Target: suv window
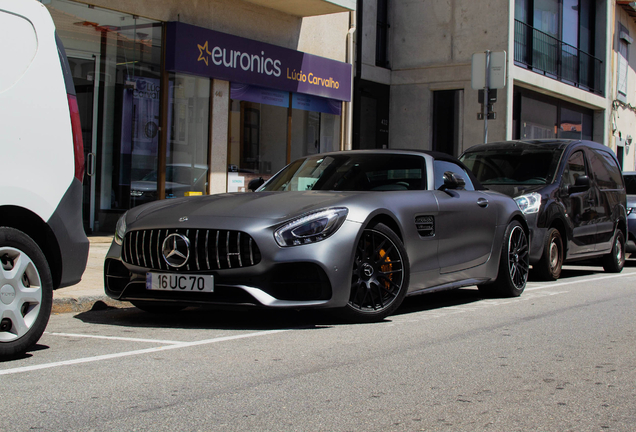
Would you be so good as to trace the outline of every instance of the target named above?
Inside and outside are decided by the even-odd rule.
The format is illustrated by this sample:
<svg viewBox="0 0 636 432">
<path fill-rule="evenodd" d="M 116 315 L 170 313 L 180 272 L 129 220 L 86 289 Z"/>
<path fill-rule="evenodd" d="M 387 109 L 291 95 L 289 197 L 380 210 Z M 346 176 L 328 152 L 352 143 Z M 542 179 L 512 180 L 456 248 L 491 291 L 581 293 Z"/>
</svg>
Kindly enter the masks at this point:
<svg viewBox="0 0 636 432">
<path fill-rule="evenodd" d="M 579 176 L 583 176 L 587 175 L 585 160 L 584 156 L 583 151 L 577 151 L 570 156 L 564 170 L 562 180 L 563 185 L 574 185 L 576 180 Z"/>
<path fill-rule="evenodd" d="M 595 178 L 600 189 L 617 189 L 622 188 L 621 172 L 614 159 L 609 152 L 594 149 L 590 149 L 592 154 L 590 161 L 591 169 L 594 174 Z"/>
<path fill-rule="evenodd" d="M 443 175 L 445 171 L 450 171 L 462 177 L 465 181 L 465 190 L 474 190 L 474 187 L 470 178 L 466 171 L 456 164 L 451 162 L 439 160 L 434 160 L 434 173 L 435 183 L 434 188 L 438 189 L 444 184 Z"/>
</svg>

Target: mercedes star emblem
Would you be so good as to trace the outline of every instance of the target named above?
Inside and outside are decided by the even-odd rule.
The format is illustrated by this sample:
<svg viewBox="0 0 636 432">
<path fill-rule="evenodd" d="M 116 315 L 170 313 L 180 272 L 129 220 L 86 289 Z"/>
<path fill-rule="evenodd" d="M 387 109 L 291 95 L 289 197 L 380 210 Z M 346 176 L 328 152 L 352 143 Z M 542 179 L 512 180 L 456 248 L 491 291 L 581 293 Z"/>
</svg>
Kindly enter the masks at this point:
<svg viewBox="0 0 636 432">
<path fill-rule="evenodd" d="M 164 259 L 168 265 L 175 268 L 179 268 L 186 264 L 188 260 L 190 252 L 190 243 L 187 237 L 181 234 L 173 233 L 166 237 L 162 245 L 162 253 Z"/>
</svg>

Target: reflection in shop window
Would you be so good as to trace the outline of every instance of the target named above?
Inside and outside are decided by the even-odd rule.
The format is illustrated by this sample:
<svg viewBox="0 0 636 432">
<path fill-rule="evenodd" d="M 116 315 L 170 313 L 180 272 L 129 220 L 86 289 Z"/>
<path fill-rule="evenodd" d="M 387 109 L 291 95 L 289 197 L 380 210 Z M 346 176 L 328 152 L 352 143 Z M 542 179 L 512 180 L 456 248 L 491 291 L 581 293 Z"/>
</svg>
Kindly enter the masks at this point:
<svg viewBox="0 0 636 432">
<path fill-rule="evenodd" d="M 169 81 L 168 125 L 170 131 L 167 150 L 165 198 L 174 198 L 206 193 L 208 189 L 207 176 L 209 129 L 210 83 L 209 79 L 180 74 L 171 74 Z"/>
<path fill-rule="evenodd" d="M 261 177 L 266 180 L 280 170 L 288 163 L 302 156 L 338 150 L 340 143 L 340 112 L 341 102 L 323 98 L 295 93 L 291 95 L 292 108 L 290 119 L 289 112 L 290 93 L 241 84 L 231 83 L 230 136 L 228 149 L 229 171 L 230 179 L 242 179 L 237 183 L 247 185 L 250 180 Z M 291 144 L 288 149 L 288 123 L 291 119 Z M 238 191 L 244 191 L 245 187 L 238 187 Z"/>
</svg>

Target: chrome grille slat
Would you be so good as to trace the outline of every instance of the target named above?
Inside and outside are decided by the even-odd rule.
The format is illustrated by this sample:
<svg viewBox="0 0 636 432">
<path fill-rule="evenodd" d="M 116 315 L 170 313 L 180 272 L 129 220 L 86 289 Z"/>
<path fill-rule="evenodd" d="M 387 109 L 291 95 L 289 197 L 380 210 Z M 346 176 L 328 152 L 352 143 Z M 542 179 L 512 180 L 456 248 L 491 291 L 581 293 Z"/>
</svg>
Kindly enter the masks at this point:
<svg viewBox="0 0 636 432">
<path fill-rule="evenodd" d="M 228 265 L 228 268 L 232 268 L 230 260 L 230 251 L 229 247 L 230 235 L 230 231 L 226 231 L 226 257 Z"/>
<path fill-rule="evenodd" d="M 200 270 L 199 259 L 198 246 L 199 234 L 199 230 L 196 230 L 195 239 L 195 250 L 196 266 L 197 270 Z"/>
<path fill-rule="evenodd" d="M 247 234 L 241 231 L 206 229 L 190 229 L 186 230 L 170 229 L 151 229 L 127 232 L 122 247 L 122 258 L 125 263 L 155 271 L 172 271 L 176 272 L 221 270 L 241 268 L 255 265 L 260 262 L 260 251 L 255 241 Z M 162 252 L 163 243 L 168 236 L 175 233 L 180 233 L 190 240 L 190 257 L 188 263 L 181 268 L 171 268 L 164 259 Z"/>
<path fill-rule="evenodd" d="M 219 239 L 220 231 L 216 231 L 216 241 L 215 246 L 216 256 L 217 268 L 221 268 L 220 262 Z"/>
<path fill-rule="evenodd" d="M 135 256 L 137 260 L 137 265 L 140 266 L 141 264 L 141 260 L 139 256 L 139 232 L 136 232 L 135 245 Z"/>
<path fill-rule="evenodd" d="M 153 231 L 151 229 L 149 236 L 149 255 L 151 264 L 151 268 L 154 268 L 154 265 L 152 251 L 153 250 L 152 247 Z"/>
<path fill-rule="evenodd" d="M 240 242 L 241 236 L 241 232 L 238 232 L 237 235 L 237 254 L 239 263 L 239 267 L 243 267 L 241 253 L 241 247 Z"/>
<path fill-rule="evenodd" d="M 186 268 L 189 272 L 190 268 L 190 262 L 188 262 L 186 266 Z M 186 230 L 186 236 L 189 240 L 190 237 L 189 234 L 189 230 Z M 178 234 L 178 229 L 177 232 Z"/>
<path fill-rule="evenodd" d="M 206 233 L 205 246 L 206 262 L 207 268 L 210 268 L 209 259 L 209 231 L 210 233 L 209 229 Z"/>
<path fill-rule="evenodd" d="M 146 231 L 143 232 L 142 241 L 142 254 L 144 263 L 144 267 L 147 267 L 146 255 L 145 251 L 145 247 Z"/>
</svg>

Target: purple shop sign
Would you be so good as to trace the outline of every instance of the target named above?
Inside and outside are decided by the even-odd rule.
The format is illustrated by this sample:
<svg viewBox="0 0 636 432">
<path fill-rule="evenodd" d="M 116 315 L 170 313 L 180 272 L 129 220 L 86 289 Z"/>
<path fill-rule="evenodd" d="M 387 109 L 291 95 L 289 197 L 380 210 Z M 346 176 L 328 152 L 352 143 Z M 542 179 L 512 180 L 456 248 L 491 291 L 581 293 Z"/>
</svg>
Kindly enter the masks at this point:
<svg viewBox="0 0 636 432">
<path fill-rule="evenodd" d="M 178 22 L 168 22 L 167 27 L 166 58 L 166 70 L 255 85 L 286 91 L 306 94 L 346 101 L 351 101 L 351 65 L 337 61 L 273 45 Z"/>
</svg>

